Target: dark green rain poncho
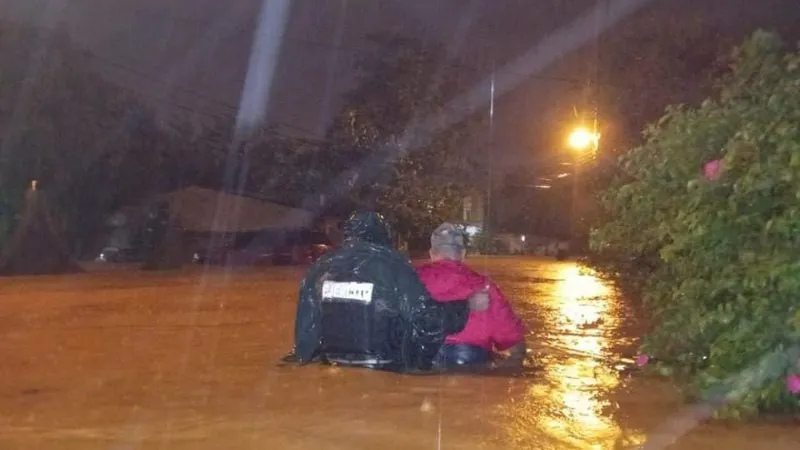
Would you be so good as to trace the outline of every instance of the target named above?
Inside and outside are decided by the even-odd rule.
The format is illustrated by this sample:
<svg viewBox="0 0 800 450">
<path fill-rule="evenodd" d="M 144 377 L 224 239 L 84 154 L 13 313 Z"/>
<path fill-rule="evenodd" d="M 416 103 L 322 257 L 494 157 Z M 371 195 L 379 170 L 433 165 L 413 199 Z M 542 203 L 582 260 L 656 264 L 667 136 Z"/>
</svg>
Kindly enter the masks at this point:
<svg viewBox="0 0 800 450">
<path fill-rule="evenodd" d="M 355 213 L 344 225 L 344 241 L 341 248 L 324 256 L 311 266 L 301 284 L 296 317 L 294 359 L 301 363 L 320 361 L 402 372 L 428 371 L 446 336 L 464 329 L 468 314 L 467 302 L 437 303 L 430 296 L 405 257 L 393 249 L 390 228 L 382 216 L 372 212 Z"/>
</svg>

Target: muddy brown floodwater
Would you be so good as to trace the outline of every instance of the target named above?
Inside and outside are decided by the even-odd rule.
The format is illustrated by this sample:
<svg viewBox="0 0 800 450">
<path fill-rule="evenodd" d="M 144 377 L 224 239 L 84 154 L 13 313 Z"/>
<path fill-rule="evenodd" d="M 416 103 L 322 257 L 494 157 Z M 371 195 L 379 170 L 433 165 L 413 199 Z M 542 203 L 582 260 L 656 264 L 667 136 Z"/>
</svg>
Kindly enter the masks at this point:
<svg viewBox="0 0 800 450">
<path fill-rule="evenodd" d="M 58 277 L 1 279 L 0 287 L 0 449 L 176 449 L 508 449 L 593 449 L 636 448 L 675 414 L 685 409 L 673 389 L 663 381 L 631 375 L 622 361 L 634 353 L 639 327 L 634 315 L 610 288 L 589 274 L 582 274 L 573 263 L 511 258 L 475 259 L 472 264 L 489 272 L 513 300 L 518 313 L 525 318 L 538 368 L 525 378 L 450 376 L 408 377 L 361 370 L 323 367 L 277 367 L 276 362 L 290 348 L 299 268 L 275 268 L 234 273 L 192 270 L 175 273 L 110 272 Z M 800 432 L 794 427 L 771 424 L 728 425 L 706 424 L 695 428 L 670 449 L 800 449 Z"/>
</svg>

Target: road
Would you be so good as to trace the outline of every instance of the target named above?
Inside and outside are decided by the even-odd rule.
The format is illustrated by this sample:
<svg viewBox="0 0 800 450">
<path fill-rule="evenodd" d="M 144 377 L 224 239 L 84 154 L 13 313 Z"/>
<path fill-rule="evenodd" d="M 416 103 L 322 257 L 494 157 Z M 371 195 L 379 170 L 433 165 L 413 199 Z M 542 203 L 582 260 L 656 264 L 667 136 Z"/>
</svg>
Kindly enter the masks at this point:
<svg viewBox="0 0 800 450">
<path fill-rule="evenodd" d="M 177 449 L 503 449 L 507 448 L 570 449 L 637 448 L 653 432 L 686 408 L 668 383 L 630 373 L 623 359 L 633 355 L 641 328 L 635 313 L 610 287 L 568 262 L 506 258 L 477 259 L 472 262 L 481 271 L 487 270 L 513 300 L 516 310 L 527 322 L 538 369 L 523 378 L 450 376 L 408 377 L 366 371 L 315 366 L 277 367 L 276 362 L 291 346 L 295 295 L 302 268 L 274 268 L 233 273 L 193 270 L 170 273 L 107 272 L 64 277 L 14 278 L 0 281 L 0 449 Z M 670 449 L 800 449 L 800 433 L 795 427 L 767 424 L 729 426 L 707 424 L 695 428 Z"/>
</svg>

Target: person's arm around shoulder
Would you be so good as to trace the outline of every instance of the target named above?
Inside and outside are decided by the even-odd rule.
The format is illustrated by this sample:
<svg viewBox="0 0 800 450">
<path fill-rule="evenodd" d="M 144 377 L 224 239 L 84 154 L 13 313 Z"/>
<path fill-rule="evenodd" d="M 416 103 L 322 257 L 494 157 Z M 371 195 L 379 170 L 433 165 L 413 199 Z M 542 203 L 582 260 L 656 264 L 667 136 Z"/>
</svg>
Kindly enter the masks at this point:
<svg viewBox="0 0 800 450">
<path fill-rule="evenodd" d="M 407 298 L 410 316 L 409 320 L 419 336 L 434 341 L 443 341 L 445 335 L 459 332 L 465 327 L 469 312 L 468 301 L 458 301 L 443 303 L 439 303 L 432 298 L 412 266 L 408 263 L 404 263 L 396 273 L 399 293 Z"/>
<path fill-rule="evenodd" d="M 439 303 L 432 298 L 412 266 L 404 260 L 403 264 L 398 264 L 395 272 L 398 294 L 402 300 L 406 317 L 413 331 L 413 337 L 412 341 L 414 348 L 408 356 L 412 360 L 407 360 L 406 363 L 424 370 L 430 367 L 436 354 L 441 347 L 447 335 L 456 333 L 462 330 L 466 325 L 471 308 L 486 308 L 488 304 L 488 295 L 484 293 L 476 298 L 466 301 L 456 301 L 445 303 Z"/>
<path fill-rule="evenodd" d="M 526 340 L 523 338 L 522 340 L 513 346 L 509 350 L 509 356 L 503 361 L 502 366 L 505 367 L 520 367 L 524 365 L 525 360 L 527 356 L 527 347 Z"/>
</svg>

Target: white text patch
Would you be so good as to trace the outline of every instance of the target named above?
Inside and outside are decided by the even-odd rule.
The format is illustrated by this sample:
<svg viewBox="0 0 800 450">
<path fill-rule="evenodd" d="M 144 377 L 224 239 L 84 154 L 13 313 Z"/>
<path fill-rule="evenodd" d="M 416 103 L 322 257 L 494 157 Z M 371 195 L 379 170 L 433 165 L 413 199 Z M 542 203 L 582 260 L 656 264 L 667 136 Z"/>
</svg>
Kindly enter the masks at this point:
<svg viewBox="0 0 800 450">
<path fill-rule="evenodd" d="M 370 303 L 372 299 L 374 285 L 370 283 L 344 282 L 324 281 L 322 288 L 322 296 L 323 300 L 328 299 L 354 300 L 363 302 Z"/>
</svg>

